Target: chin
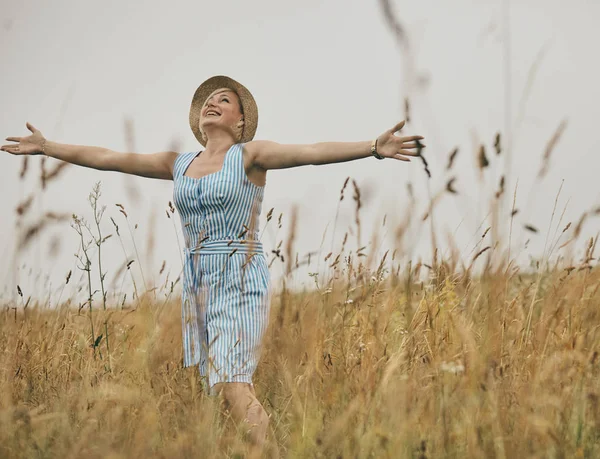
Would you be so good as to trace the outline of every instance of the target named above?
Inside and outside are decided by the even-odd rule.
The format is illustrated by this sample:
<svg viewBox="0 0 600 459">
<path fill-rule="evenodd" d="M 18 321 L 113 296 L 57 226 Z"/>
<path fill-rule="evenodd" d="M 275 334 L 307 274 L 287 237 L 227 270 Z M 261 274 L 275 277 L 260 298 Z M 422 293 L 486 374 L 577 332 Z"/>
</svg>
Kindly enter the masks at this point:
<svg viewBox="0 0 600 459">
<path fill-rule="evenodd" d="M 203 127 L 218 124 L 218 123 L 219 120 L 211 119 L 205 119 L 200 122 L 200 127 L 203 128 Z"/>
<path fill-rule="evenodd" d="M 200 126 L 203 130 L 206 127 L 224 125 L 222 118 L 214 119 L 206 118 L 208 119 L 204 119 L 200 124 Z"/>
</svg>

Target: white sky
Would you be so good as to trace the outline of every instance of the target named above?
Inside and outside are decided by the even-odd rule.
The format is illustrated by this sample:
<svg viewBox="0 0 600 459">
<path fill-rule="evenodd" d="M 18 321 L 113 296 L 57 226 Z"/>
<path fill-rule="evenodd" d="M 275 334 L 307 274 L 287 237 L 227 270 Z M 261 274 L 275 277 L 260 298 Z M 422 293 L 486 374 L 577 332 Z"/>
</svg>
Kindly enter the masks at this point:
<svg viewBox="0 0 600 459">
<path fill-rule="evenodd" d="M 28 135 L 24 122 L 30 121 L 50 140 L 65 143 L 95 145 L 126 152 L 125 118 L 133 119 L 136 152 L 148 153 L 165 150 L 178 141 L 182 152 L 200 149 L 187 123 L 190 100 L 198 84 L 214 74 L 225 74 L 240 80 L 255 94 L 261 116 L 256 138 L 292 143 L 370 140 L 403 118 L 403 97 L 412 100 L 412 122 L 406 132 L 425 135 L 432 179 L 428 182 L 420 164 L 367 159 L 343 164 L 269 172 L 263 215 L 272 207 L 288 216 L 292 205 L 299 205 L 297 243 L 300 255 L 319 248 L 324 231 L 328 229 L 323 255 L 329 252 L 340 187 L 349 175 L 363 188 L 362 220 L 379 227 L 386 213 L 390 235 L 409 205 L 405 184 L 410 180 L 416 191 L 420 217 L 427 205 L 429 183 L 432 194 L 444 186 L 449 176 L 444 170 L 450 150 L 461 147 L 454 170 L 460 197 L 444 196 L 435 215 L 443 244 L 446 231 L 455 234 L 467 260 L 486 225 L 477 230 L 487 212 L 487 197 L 496 189 L 503 164 L 491 153 L 494 134 L 505 126 L 505 73 L 502 1 L 455 0 L 391 1 L 407 31 L 417 72 L 429 83 L 420 89 L 406 80 L 407 70 L 393 36 L 385 24 L 377 1 L 345 0 L 190 2 L 106 1 L 99 3 L 58 0 L 51 2 L 2 0 L 0 15 L 0 54 L 2 69 L 0 128 L 2 137 Z M 513 0 L 510 7 L 512 125 L 516 134 L 508 192 L 512 196 L 518 179 L 515 250 L 519 252 L 528 236 L 519 229 L 527 222 L 541 228 L 526 251 L 534 257 L 541 253 L 556 195 L 563 180 L 558 214 L 568 202 L 563 224 L 600 203 L 596 177 L 599 170 L 597 124 L 600 119 L 600 69 L 596 59 L 599 36 L 600 3 L 595 1 Z M 87 197 L 95 181 L 102 181 L 102 202 L 108 206 L 103 231 L 113 232 L 108 216 L 125 225 L 114 203 L 126 205 L 132 223 L 139 223 L 136 239 L 142 253 L 155 215 L 155 257 L 141 256 L 147 278 L 157 275 L 163 259 L 176 277 L 181 265 L 175 233 L 164 212 L 172 195 L 172 183 L 72 167 L 39 197 L 26 223 L 47 211 L 74 213 L 92 219 Z M 14 263 L 15 207 L 29 194 L 39 189 L 39 158 L 35 157 L 25 182 L 17 180 L 22 160 L 2 152 L 0 159 L 0 255 L 5 261 L 0 268 L 0 298 L 12 298 L 18 281 L 26 296 L 56 292 L 74 263 L 79 240 L 67 222 L 53 226 Z M 541 183 L 534 182 L 547 141 L 564 118 L 569 126 L 552 154 L 550 172 Z M 474 138 L 486 145 L 492 165 L 480 181 L 474 171 Z M 109 281 L 125 257 L 115 237 L 107 242 L 105 255 Z M 335 240 L 339 241 L 354 218 L 350 189 L 341 207 Z M 430 246 L 426 231 L 414 230 L 412 256 L 426 255 Z M 263 237 L 269 249 L 288 233 L 285 226 L 277 235 L 274 226 Z M 598 233 L 598 218 L 587 220 L 582 237 Z M 62 243 L 57 258 L 48 256 L 50 242 L 59 237 Z M 135 200 L 126 191 L 126 183 L 138 189 L 141 199 Z M 127 233 L 124 243 L 130 257 L 134 250 Z M 363 245 L 368 242 L 368 226 L 363 229 Z"/>
</svg>

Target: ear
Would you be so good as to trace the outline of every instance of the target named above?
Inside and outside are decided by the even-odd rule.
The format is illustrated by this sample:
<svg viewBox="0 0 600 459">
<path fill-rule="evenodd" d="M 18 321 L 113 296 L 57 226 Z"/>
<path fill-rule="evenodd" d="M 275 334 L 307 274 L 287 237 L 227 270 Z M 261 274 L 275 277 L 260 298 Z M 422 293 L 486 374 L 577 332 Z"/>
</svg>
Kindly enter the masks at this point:
<svg viewBox="0 0 600 459">
<path fill-rule="evenodd" d="M 240 118 L 240 122 L 239 120 L 236 126 L 239 128 L 243 126 L 244 126 L 245 122 L 244 123 L 244 118 L 242 118 L 241 120 Z"/>
</svg>

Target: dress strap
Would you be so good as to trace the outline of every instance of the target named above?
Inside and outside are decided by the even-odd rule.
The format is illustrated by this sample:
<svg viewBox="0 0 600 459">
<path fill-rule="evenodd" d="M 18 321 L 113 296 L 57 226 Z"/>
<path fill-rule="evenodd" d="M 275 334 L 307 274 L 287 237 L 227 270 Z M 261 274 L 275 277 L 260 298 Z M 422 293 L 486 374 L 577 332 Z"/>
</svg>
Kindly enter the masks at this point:
<svg viewBox="0 0 600 459">
<path fill-rule="evenodd" d="M 179 154 L 176 158 L 174 163 L 173 176 L 174 179 L 180 177 L 184 172 L 187 168 L 191 162 L 200 152 L 187 152 L 185 153 Z"/>
<path fill-rule="evenodd" d="M 246 175 L 244 168 L 243 153 L 243 144 L 239 143 L 232 146 L 231 151 L 231 157 L 229 160 L 229 164 L 227 165 L 229 169 L 228 173 L 235 181 L 239 181 L 243 180 Z"/>
</svg>

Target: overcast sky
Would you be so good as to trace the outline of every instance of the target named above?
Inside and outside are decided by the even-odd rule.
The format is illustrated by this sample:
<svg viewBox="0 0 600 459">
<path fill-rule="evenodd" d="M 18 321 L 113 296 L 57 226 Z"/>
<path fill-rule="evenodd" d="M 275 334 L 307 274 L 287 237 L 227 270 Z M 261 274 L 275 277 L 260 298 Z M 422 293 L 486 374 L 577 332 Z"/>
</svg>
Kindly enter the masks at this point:
<svg viewBox="0 0 600 459">
<path fill-rule="evenodd" d="M 59 0 L 51 2 L 1 0 L 0 56 L 2 63 L 0 130 L 1 137 L 28 135 L 24 122 L 30 121 L 51 141 L 149 153 L 174 148 L 183 153 L 200 149 L 188 125 L 189 102 L 198 84 L 215 73 L 237 78 L 253 92 L 260 110 L 257 138 L 287 143 L 370 140 L 404 118 L 403 98 L 411 101 L 411 121 L 405 132 L 425 135 L 432 178 L 428 180 L 421 164 L 369 159 L 343 164 L 269 172 L 262 219 L 272 206 L 276 217 L 283 211 L 283 229 L 271 224 L 263 236 L 268 250 L 286 236 L 291 208 L 298 205 L 297 249 L 301 255 L 320 248 L 325 233 L 322 257 L 330 250 L 340 187 L 348 176 L 354 178 L 363 191 L 362 244 L 367 245 L 372 227 L 380 228 L 386 214 L 387 244 L 410 204 L 406 183 L 414 185 L 418 219 L 426 211 L 428 200 L 454 175 L 459 196 L 445 195 L 437 204 L 435 218 L 442 245 L 447 234 L 454 235 L 467 260 L 484 230 L 489 198 L 497 188 L 506 155 L 493 155 L 494 135 L 506 131 L 507 109 L 514 138 L 507 189 L 521 210 L 515 221 L 515 251 L 531 238 L 527 253 L 537 257 L 542 252 L 555 199 L 562 183 L 556 214 L 566 207 L 563 224 L 600 204 L 597 176 L 599 168 L 600 72 L 597 59 L 599 1 L 511 0 L 507 22 L 507 1 L 456 0 L 390 1 L 408 36 L 410 60 L 404 59 L 377 1 L 341 0 L 286 2 L 272 0 L 205 2 L 106 1 L 99 3 Z M 108 216 L 126 226 L 114 203 L 124 204 L 134 229 L 147 283 L 162 282 L 168 270 L 174 278 L 182 267 L 175 229 L 164 213 L 172 196 L 172 183 L 72 167 L 39 194 L 39 157 L 34 157 L 24 181 L 18 179 L 22 159 L 3 153 L 0 157 L 0 254 L 5 262 L 0 267 L 0 292 L 3 299 L 14 296 L 16 281 L 28 295 L 56 292 L 74 263 L 79 240 L 67 222 L 55 224 L 14 261 L 16 206 L 31 193 L 37 193 L 32 210 L 22 224 L 32 224 L 43 212 L 76 213 L 92 220 L 87 197 L 96 181 L 102 182 L 106 234 L 114 232 Z M 106 243 L 108 280 L 125 258 L 132 259 L 134 246 L 124 230 L 125 255 L 116 237 Z M 563 120 L 568 124 L 550 159 L 550 170 L 543 180 L 535 181 L 547 143 Z M 334 240 L 339 241 L 355 217 L 351 190 L 341 205 Z M 427 256 L 429 237 L 419 228 L 411 237 L 409 257 Z M 481 177 L 475 172 L 475 152 L 481 142 L 485 145 L 492 165 Z M 596 235 L 598 220 L 588 219 L 582 237 Z M 445 171 L 449 154 L 456 146 L 460 149 L 452 172 Z M 130 120 L 134 135 L 133 147 L 126 139 L 126 120 Z M 145 249 L 151 231 L 156 244 L 152 258 Z M 537 235 L 521 230 L 525 223 L 541 229 Z M 167 271 L 158 277 L 162 260 L 167 261 Z M 407 62 L 414 63 L 413 80 Z M 511 41 L 506 48 L 507 24 Z M 273 276 L 282 270 L 274 263 Z M 508 217 L 501 215 L 506 229 Z"/>
</svg>

